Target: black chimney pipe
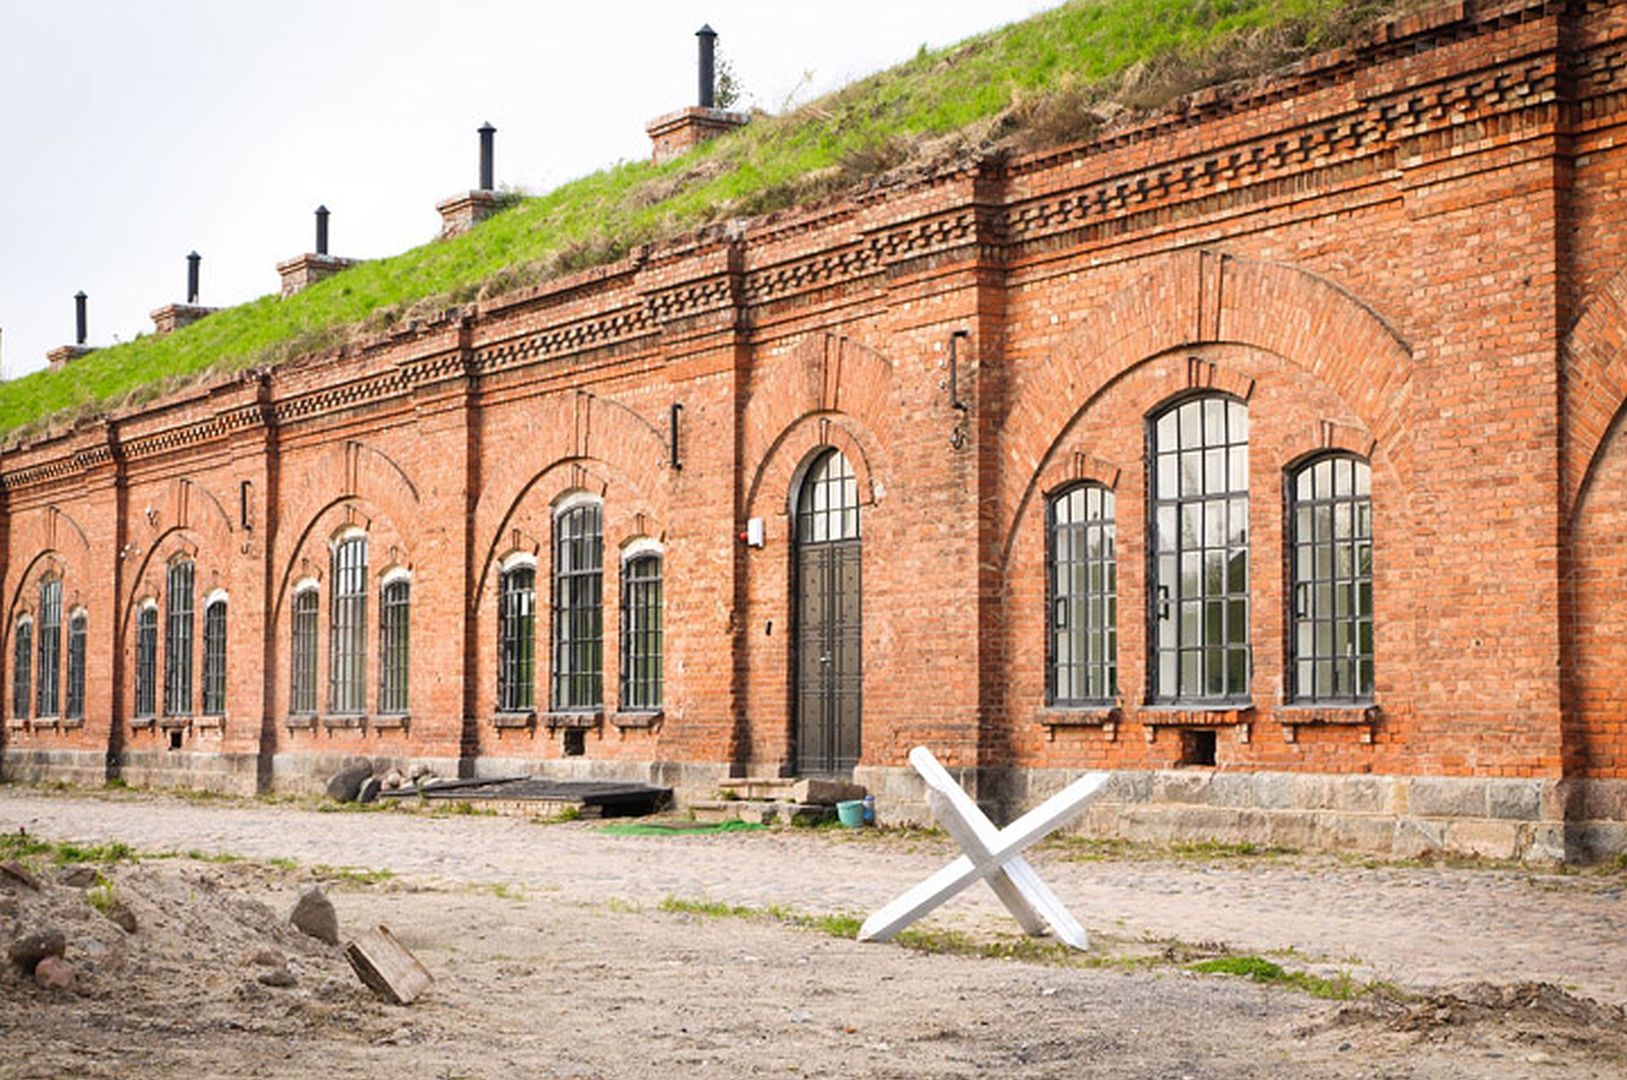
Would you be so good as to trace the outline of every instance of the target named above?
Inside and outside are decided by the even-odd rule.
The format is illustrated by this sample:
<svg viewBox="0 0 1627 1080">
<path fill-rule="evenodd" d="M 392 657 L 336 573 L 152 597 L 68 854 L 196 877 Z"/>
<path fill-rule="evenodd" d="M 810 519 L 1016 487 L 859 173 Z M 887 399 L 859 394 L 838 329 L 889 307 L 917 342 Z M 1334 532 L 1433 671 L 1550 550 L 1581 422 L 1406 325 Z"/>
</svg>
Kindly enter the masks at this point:
<svg viewBox="0 0 1627 1080">
<path fill-rule="evenodd" d="M 489 191 L 494 189 L 494 136 L 496 129 L 488 122 L 478 129 L 480 137 L 480 190 Z"/>
<path fill-rule="evenodd" d="M 713 108 L 715 103 L 715 42 L 717 35 L 709 25 L 704 25 L 697 33 L 699 58 L 698 63 L 699 104 L 702 108 Z"/>
<path fill-rule="evenodd" d="M 199 296 L 199 288 L 201 256 L 194 250 L 187 257 L 188 267 L 187 304 L 196 304 Z"/>
<path fill-rule="evenodd" d="M 316 225 L 316 244 L 315 253 L 319 255 L 328 255 L 328 220 L 330 212 L 324 205 L 320 205 L 315 211 Z"/>
<path fill-rule="evenodd" d="M 75 294 L 76 310 L 76 344 L 85 345 L 87 338 L 87 311 L 86 306 L 87 296 L 82 290 Z"/>
</svg>

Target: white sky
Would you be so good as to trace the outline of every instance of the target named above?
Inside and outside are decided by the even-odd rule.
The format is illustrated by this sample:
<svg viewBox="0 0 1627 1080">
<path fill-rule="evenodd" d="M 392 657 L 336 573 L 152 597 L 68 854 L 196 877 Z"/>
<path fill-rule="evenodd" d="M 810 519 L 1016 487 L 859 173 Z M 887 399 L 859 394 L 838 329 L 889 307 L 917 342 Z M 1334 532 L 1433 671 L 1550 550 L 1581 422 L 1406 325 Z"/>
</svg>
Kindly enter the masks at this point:
<svg viewBox="0 0 1627 1080">
<path fill-rule="evenodd" d="M 275 0 L 0 0 L 0 371 L 9 378 L 44 366 L 46 350 L 74 340 L 73 293 L 89 294 L 89 343 L 108 344 L 151 330 L 150 310 L 185 299 L 187 251 L 203 255 L 200 302 L 223 307 L 276 290 L 276 262 L 314 249 L 314 207 L 332 210 L 330 252 L 358 258 L 393 254 L 431 238 L 438 227 L 437 200 L 477 186 L 479 124 L 496 125 L 496 181 L 538 192 L 613 162 L 647 155 L 644 121 L 695 101 L 695 29 L 710 22 L 753 103 L 776 112 L 793 92 L 798 101 L 907 58 L 923 43 L 936 47 L 1054 6 L 1057 0 L 818 0 L 609 0 L 552 4 L 529 0 Z"/>
</svg>

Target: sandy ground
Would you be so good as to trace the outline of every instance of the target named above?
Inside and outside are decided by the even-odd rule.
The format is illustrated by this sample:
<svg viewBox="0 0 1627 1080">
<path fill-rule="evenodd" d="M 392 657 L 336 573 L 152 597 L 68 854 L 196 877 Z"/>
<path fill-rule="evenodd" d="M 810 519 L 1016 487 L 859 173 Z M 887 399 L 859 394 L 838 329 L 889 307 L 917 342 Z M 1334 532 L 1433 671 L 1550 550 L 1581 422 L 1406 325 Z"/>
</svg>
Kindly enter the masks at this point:
<svg viewBox="0 0 1627 1080">
<path fill-rule="evenodd" d="M 798 830 L 711 836 L 617 837 L 588 822 L 543 826 L 502 818 L 316 812 L 308 808 L 0 788 L 0 831 L 184 854 L 102 868 L 139 926 L 127 935 L 42 862 L 40 890 L 0 881 L 0 932 L 7 940 L 47 924 L 63 930 L 79 977 L 75 993 L 42 990 L 9 966 L 0 975 L 0 1076 L 509 1077 L 751 1076 L 1627 1076 L 1627 879 L 1620 872 L 1562 875 L 1506 870 L 1350 866 L 1328 858 L 1150 858 L 1141 853 L 1077 862 L 1078 847 L 1049 846 L 1031 860 L 1094 935 L 1088 966 L 924 954 L 894 945 L 867 945 L 759 917 L 717 917 L 661 910 L 667 897 L 820 914 L 869 911 L 953 853 L 938 837 L 863 838 Z M 301 888 L 322 880 L 347 932 L 384 922 L 433 972 L 437 983 L 411 1007 L 383 1005 L 358 983 L 337 950 L 291 930 L 285 919 Z M 1189 971 L 1188 959 L 1220 951 L 1268 955 L 1289 970 L 1387 979 L 1406 996 L 1325 1002 L 1298 991 Z M 931 927 L 988 942 L 1010 928 L 990 898 L 969 892 L 933 917 Z M 262 986 L 267 961 L 285 963 L 294 986 Z"/>
</svg>

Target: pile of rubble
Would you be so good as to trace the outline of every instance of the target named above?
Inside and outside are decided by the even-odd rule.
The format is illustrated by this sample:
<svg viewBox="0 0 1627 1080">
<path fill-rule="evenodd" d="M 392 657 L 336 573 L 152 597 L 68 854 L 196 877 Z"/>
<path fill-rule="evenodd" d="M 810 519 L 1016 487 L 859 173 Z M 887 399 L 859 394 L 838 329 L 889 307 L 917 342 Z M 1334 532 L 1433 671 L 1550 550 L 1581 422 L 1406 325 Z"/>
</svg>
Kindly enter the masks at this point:
<svg viewBox="0 0 1627 1080">
<path fill-rule="evenodd" d="M 412 764 L 404 770 L 385 758 L 377 762 L 364 757 L 354 757 L 346 760 L 327 785 L 326 794 L 337 801 L 368 803 L 374 802 L 385 792 L 428 788 L 452 779 L 438 776 L 432 767 L 422 762 Z"/>
</svg>

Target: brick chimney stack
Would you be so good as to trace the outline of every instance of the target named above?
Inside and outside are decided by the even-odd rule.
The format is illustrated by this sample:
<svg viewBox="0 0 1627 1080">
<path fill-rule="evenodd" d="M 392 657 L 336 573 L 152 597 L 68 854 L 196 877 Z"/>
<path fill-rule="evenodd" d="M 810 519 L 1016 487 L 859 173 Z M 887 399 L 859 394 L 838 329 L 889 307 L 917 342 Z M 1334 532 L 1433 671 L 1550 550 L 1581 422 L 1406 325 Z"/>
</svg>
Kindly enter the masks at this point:
<svg viewBox="0 0 1627 1080">
<path fill-rule="evenodd" d="M 88 335 L 87 296 L 82 290 L 75 294 L 76 344 L 61 346 L 48 352 L 47 357 L 50 369 L 58 370 L 70 362 L 92 351 L 85 343 Z"/>
<path fill-rule="evenodd" d="M 479 163 L 479 188 L 444 200 L 436 205 L 442 217 L 441 239 L 449 239 L 468 231 L 500 210 L 504 204 L 504 198 L 495 190 L 494 169 L 494 138 L 496 130 L 489 122 L 478 128 L 480 154 Z"/>
<path fill-rule="evenodd" d="M 281 296 L 286 298 L 355 264 L 356 260 L 331 256 L 328 251 L 330 210 L 321 204 L 315 211 L 315 251 L 276 264 L 281 281 Z"/>
<path fill-rule="evenodd" d="M 200 292 L 200 276 L 201 256 L 194 250 L 187 257 L 188 268 L 186 302 L 180 304 L 172 303 L 151 312 L 149 317 L 153 320 L 156 334 L 165 335 L 189 325 L 218 309 L 197 305 Z"/>
<path fill-rule="evenodd" d="M 653 145 L 652 161 L 658 165 L 682 155 L 700 144 L 745 124 L 750 120 L 747 114 L 715 107 L 716 93 L 715 47 L 717 34 L 708 24 L 696 32 L 698 47 L 698 104 L 654 119 L 645 126 Z"/>
</svg>

